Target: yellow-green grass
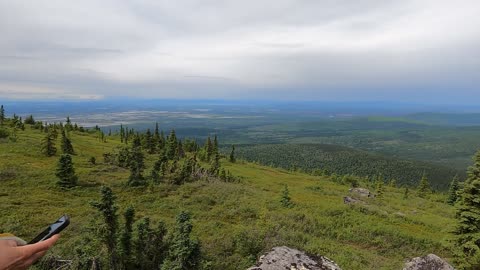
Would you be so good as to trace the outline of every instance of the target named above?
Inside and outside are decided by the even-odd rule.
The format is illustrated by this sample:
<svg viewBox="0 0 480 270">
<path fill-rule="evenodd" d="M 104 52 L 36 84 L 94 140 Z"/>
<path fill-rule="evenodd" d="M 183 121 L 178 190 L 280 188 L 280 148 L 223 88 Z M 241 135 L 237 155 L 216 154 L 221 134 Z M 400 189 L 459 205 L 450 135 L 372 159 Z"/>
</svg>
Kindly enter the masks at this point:
<svg viewBox="0 0 480 270">
<path fill-rule="evenodd" d="M 451 256 L 448 242 L 454 223 L 454 209 L 444 203 L 444 194 L 432 194 L 425 200 L 415 196 L 415 191 L 411 190 L 409 199 L 403 199 L 403 189 L 386 187 L 383 199 L 364 199 L 365 203 L 351 206 L 343 204 L 343 196 L 349 195 L 349 187 L 332 182 L 328 177 L 316 177 L 305 174 L 267 167 L 241 161 L 233 164 L 222 159 L 222 166 L 241 178 L 240 183 L 198 182 L 177 186 L 162 184 L 145 188 L 129 188 L 124 186 L 129 174 L 127 170 L 103 163 L 103 153 L 111 151 L 120 144 L 118 137 L 107 137 L 107 143 L 101 142 L 92 134 L 70 132 L 76 154 L 73 158 L 80 185 L 72 190 L 65 191 L 55 186 L 55 169 L 60 153 L 53 157 L 45 157 L 40 154 L 40 143 L 44 134 L 27 126 L 26 130 L 17 132 L 18 139 L 15 143 L 5 139 L 0 141 L 0 231 L 10 232 L 29 240 L 44 227 L 64 213 L 70 214 L 72 222 L 52 252 L 66 258 L 72 258 L 75 248 L 82 248 L 81 240 L 90 232 L 87 228 L 101 219 L 98 213 L 90 206 L 90 202 L 99 198 L 100 186 L 106 184 L 114 189 L 120 209 L 119 214 L 129 205 L 134 205 L 138 217 L 150 217 L 154 222 L 163 221 L 172 226 L 176 215 L 184 209 L 193 215 L 194 235 L 200 239 L 205 258 L 213 263 L 211 269 L 244 269 L 251 264 L 252 254 L 279 245 L 286 245 L 331 258 L 345 269 L 400 269 L 405 259 L 434 253 L 449 260 Z M 294 208 L 283 208 L 279 202 L 284 185 L 288 185 Z M 147 155 L 147 173 L 157 156 Z M 87 159 L 94 156 L 99 164 L 91 165 Z"/>
</svg>

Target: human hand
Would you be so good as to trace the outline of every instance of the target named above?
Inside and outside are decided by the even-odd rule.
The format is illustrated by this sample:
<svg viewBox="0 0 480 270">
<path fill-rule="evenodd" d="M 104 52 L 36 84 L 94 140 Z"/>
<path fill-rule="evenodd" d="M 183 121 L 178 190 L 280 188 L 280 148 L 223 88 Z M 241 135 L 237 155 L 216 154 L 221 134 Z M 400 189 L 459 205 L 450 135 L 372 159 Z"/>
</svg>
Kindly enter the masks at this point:
<svg viewBox="0 0 480 270">
<path fill-rule="evenodd" d="M 0 240 L 0 270 L 9 270 L 26 269 L 45 254 L 50 247 L 58 240 L 59 236 L 58 234 L 48 239 L 34 244 L 30 244 L 23 246 L 17 246 L 17 242 L 13 240 Z"/>
</svg>

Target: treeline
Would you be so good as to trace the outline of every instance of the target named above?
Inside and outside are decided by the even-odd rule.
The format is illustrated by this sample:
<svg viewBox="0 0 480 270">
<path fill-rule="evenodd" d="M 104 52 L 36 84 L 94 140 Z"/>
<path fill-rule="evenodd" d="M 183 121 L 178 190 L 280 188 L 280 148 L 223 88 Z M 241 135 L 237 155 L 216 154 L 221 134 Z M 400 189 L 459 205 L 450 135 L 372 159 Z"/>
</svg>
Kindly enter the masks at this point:
<svg viewBox="0 0 480 270">
<path fill-rule="evenodd" d="M 295 171 L 299 170 L 318 175 L 351 175 L 360 176 L 368 179 L 376 180 L 380 174 L 386 183 L 395 180 L 398 185 L 417 186 L 423 175 L 427 175 L 433 188 L 443 190 L 447 189 L 453 177 L 458 174 L 461 178 L 465 178 L 465 173 L 454 169 L 434 164 L 423 162 L 397 159 L 337 145 L 317 144 L 264 144 L 260 145 L 238 145 L 236 149 L 237 156 L 246 160 L 263 164 L 275 167 L 279 167 Z M 227 148 L 223 151 L 227 152 Z"/>
<path fill-rule="evenodd" d="M 12 118 L 6 118 L 3 104 L 0 108 L 0 134 L 5 133 L 5 138 L 15 136 L 16 141 L 17 135 L 17 129 L 25 130 L 25 125 L 44 133 L 40 149 L 41 154 L 47 157 L 56 156 L 58 152 L 57 143 L 59 136 L 61 136 L 60 143 L 61 154 L 59 158 L 55 174 L 58 178 L 57 185 L 63 188 L 70 188 L 76 186 L 78 181 L 71 155 L 77 154 L 70 134 L 77 132 L 84 132 L 96 134 L 97 139 L 103 142 L 110 140 L 118 140 L 125 145 L 118 147 L 112 151 L 103 154 L 104 163 L 128 169 L 131 171 L 126 184 L 133 187 L 164 183 L 180 185 L 184 183 L 193 181 L 218 179 L 225 182 L 234 182 L 239 180 L 222 167 L 220 162 L 223 157 L 219 151 L 219 143 L 216 135 L 212 138 L 208 137 L 203 145 L 199 145 L 195 139 L 178 139 L 173 128 L 166 137 L 157 122 L 153 131 L 148 129 L 144 132 L 140 132 L 122 125 L 114 134 L 110 129 L 106 135 L 97 125 L 91 129 L 87 129 L 73 122 L 67 117 L 65 122 L 51 123 L 35 121 L 32 114 L 24 119 L 14 114 Z M 151 168 L 146 168 L 146 155 L 150 158 L 157 158 Z M 96 157 L 90 157 L 89 162 L 93 165 L 97 165 Z M 235 162 L 232 148 L 229 158 L 230 162 Z M 13 131 L 9 132 L 7 125 Z"/>
<path fill-rule="evenodd" d="M 118 147 L 114 151 L 103 154 L 104 162 L 113 165 L 129 169 L 130 175 L 127 184 L 130 186 L 144 186 L 150 183 L 154 184 L 165 183 L 180 185 L 184 183 L 202 180 L 218 179 L 225 182 L 234 182 L 239 180 L 222 167 L 220 161 L 222 157 L 219 151 L 217 135 L 212 140 L 209 136 L 202 147 L 195 140 L 187 139 L 182 140 L 177 138 L 175 130 L 172 130 L 168 136 L 164 136 L 163 131 L 159 131 L 157 124 L 153 133 L 148 130 L 142 134 L 131 130 L 127 132 L 121 125 L 120 132 L 120 141 L 127 143 L 131 141 L 130 145 Z M 153 166 L 149 171 L 145 173 L 146 168 L 145 163 L 145 153 L 151 155 L 158 156 Z"/>
</svg>

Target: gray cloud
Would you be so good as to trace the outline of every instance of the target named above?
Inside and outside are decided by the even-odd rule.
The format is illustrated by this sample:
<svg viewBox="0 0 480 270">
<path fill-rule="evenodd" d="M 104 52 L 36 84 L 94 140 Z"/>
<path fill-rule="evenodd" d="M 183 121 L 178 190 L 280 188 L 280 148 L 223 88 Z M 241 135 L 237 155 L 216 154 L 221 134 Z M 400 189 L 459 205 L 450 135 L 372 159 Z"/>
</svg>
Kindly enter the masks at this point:
<svg viewBox="0 0 480 270">
<path fill-rule="evenodd" d="M 321 1 L 275 0 L 254 1 L 208 0 L 160 1 L 156 0 L 86 1 L 12 1 L 0 0 L 0 93 L 0 98 L 98 98 L 115 95 L 128 96 L 179 98 L 255 98 L 360 100 L 371 99 L 390 99 L 411 100 L 430 98 L 440 102 L 455 100 L 472 102 L 471 94 L 477 92 L 480 79 L 480 31 L 476 30 L 480 22 L 480 3 L 474 0 L 456 2 L 441 0 L 373 1 L 325 0 Z"/>
</svg>

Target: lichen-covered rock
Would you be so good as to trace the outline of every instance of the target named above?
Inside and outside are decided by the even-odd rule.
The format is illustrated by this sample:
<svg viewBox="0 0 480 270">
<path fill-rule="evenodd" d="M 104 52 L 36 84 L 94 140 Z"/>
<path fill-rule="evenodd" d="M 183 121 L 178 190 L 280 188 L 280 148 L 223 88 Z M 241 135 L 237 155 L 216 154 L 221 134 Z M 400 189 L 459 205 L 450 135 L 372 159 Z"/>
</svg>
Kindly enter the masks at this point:
<svg viewBox="0 0 480 270">
<path fill-rule="evenodd" d="M 344 196 L 346 197 L 343 197 L 343 200 L 345 204 L 361 203 L 363 202 L 361 201 L 348 196 Z"/>
<path fill-rule="evenodd" d="M 357 194 L 362 197 L 367 197 L 372 198 L 376 196 L 367 189 L 363 188 L 350 188 L 349 191 L 351 193 Z"/>
<path fill-rule="evenodd" d="M 403 270 L 455 270 L 452 266 L 442 259 L 434 254 L 430 254 L 428 255 L 414 258 L 405 264 Z"/>
<path fill-rule="evenodd" d="M 310 256 L 301 251 L 284 246 L 273 248 L 270 252 L 260 257 L 256 265 L 246 270 L 341 270 L 341 268 L 334 262 L 323 256 Z"/>
</svg>

